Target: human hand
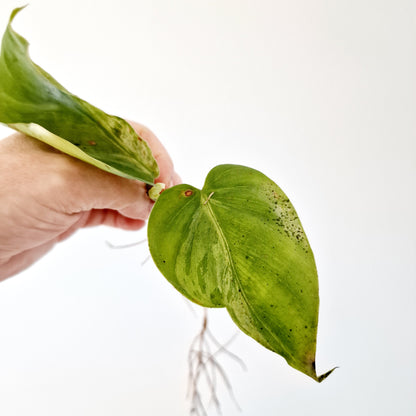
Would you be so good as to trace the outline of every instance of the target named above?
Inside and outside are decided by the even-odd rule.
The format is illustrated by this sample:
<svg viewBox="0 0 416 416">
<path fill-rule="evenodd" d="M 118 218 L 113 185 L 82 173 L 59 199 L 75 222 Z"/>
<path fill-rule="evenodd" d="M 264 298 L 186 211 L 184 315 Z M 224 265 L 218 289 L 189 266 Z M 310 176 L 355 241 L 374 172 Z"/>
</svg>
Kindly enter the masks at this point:
<svg viewBox="0 0 416 416">
<path fill-rule="evenodd" d="M 153 204 L 147 195 L 145 183 L 127 179 L 111 174 L 65 154 L 35 139 L 17 133 L 0 141 L 0 281 L 25 269 L 45 254 L 58 242 L 70 236 L 79 228 L 104 224 L 128 230 L 137 230 L 144 226 Z M 160 175 L 156 182 L 163 182 L 168 187 L 181 182 L 174 170 L 172 160 L 161 143 L 151 131 L 138 123 L 130 122 L 138 134 L 148 143 L 159 166 Z"/>
</svg>

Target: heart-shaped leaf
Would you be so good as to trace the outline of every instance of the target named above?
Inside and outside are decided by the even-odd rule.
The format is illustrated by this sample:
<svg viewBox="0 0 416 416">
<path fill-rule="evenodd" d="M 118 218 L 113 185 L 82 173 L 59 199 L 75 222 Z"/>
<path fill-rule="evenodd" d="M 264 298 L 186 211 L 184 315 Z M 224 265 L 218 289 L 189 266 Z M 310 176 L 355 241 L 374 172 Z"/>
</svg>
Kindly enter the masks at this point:
<svg viewBox="0 0 416 416">
<path fill-rule="evenodd" d="M 107 114 L 69 92 L 50 75 L 31 61 L 28 51 L 28 42 L 11 28 L 11 24 L 15 16 L 23 8 L 18 8 L 13 11 L 2 41 L 0 60 L 0 122 L 14 129 L 38 139 L 70 155 L 117 175 L 142 181 L 152 185 L 159 174 L 158 166 L 147 143 L 139 137 L 131 126 L 121 118 Z"/>
<path fill-rule="evenodd" d="M 226 307 L 232 318 L 240 329 L 267 348 L 283 356 L 291 366 L 321 382 L 329 373 L 317 377 L 315 369 L 315 357 L 319 302 L 317 273 L 313 254 L 296 212 L 288 198 L 274 182 L 258 171 L 238 165 L 220 165 L 211 170 L 201 191 L 183 183 L 163 192 L 152 210 L 148 226 L 148 237 L 151 254 L 157 266 L 165 277 L 187 298 L 205 307 Z"/>
</svg>

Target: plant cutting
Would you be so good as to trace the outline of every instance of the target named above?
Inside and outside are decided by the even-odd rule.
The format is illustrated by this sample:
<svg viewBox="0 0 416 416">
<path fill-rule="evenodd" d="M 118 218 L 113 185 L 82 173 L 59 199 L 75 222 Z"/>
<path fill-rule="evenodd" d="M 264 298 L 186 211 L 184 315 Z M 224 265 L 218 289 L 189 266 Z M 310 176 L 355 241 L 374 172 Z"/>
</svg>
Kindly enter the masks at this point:
<svg viewBox="0 0 416 416">
<path fill-rule="evenodd" d="M 226 308 L 232 319 L 241 330 L 263 346 L 282 356 L 289 365 L 321 383 L 333 370 L 318 376 L 315 366 L 315 360 L 319 305 L 318 277 L 313 253 L 295 209 L 286 195 L 275 182 L 260 172 L 249 167 L 227 164 L 214 167 L 208 174 L 202 190 L 187 184 L 176 185 L 162 192 L 163 184 L 156 183 L 159 169 L 148 145 L 124 119 L 107 114 L 71 93 L 29 58 L 28 42 L 11 28 L 13 20 L 22 8 L 13 10 L 3 38 L 0 59 L 0 122 L 16 130 L 40 140 L 61 151 L 113 174 L 145 182 L 149 187 L 149 197 L 155 201 L 148 223 L 148 242 L 151 255 L 157 267 L 169 282 L 189 300 L 206 308 Z"/>
</svg>

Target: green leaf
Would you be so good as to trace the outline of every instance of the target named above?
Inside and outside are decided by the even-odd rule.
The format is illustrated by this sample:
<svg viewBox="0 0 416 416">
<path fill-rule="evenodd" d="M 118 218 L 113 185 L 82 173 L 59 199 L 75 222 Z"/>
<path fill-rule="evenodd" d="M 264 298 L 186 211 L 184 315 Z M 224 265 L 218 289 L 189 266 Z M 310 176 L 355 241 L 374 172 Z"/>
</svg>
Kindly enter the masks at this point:
<svg viewBox="0 0 416 416">
<path fill-rule="evenodd" d="M 15 16 L 22 8 L 17 8 L 12 13 L 2 41 L 0 60 L 0 122 L 14 129 L 38 139 L 68 154 L 114 174 L 152 184 L 159 174 L 158 166 L 147 143 L 138 136 L 130 125 L 123 119 L 107 114 L 69 92 L 44 70 L 31 61 L 28 51 L 28 42 L 11 28 L 11 24 Z"/>
<path fill-rule="evenodd" d="M 315 357 L 319 302 L 317 273 L 313 254 L 296 212 L 288 198 L 276 184 L 260 172 L 243 166 L 233 165 L 220 165 L 211 170 L 201 191 L 184 183 L 173 187 L 161 194 L 151 213 L 148 226 L 148 239 L 151 254 L 158 268 L 171 284 L 190 300 L 206 307 L 226 307 L 232 318 L 240 329 L 267 348 L 283 356 L 290 365 L 318 381 L 323 380 L 329 373 L 317 377 L 315 369 Z"/>
</svg>

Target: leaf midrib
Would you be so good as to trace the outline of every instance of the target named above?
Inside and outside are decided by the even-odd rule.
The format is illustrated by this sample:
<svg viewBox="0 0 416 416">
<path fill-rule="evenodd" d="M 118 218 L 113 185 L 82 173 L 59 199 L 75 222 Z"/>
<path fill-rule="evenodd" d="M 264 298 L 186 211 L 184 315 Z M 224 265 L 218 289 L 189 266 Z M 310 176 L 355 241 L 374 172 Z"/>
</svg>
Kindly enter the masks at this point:
<svg viewBox="0 0 416 416">
<path fill-rule="evenodd" d="M 235 277 L 237 284 L 239 288 L 239 292 L 243 298 L 245 303 L 254 317 L 261 323 L 263 324 L 263 320 L 259 318 L 256 312 L 253 308 L 248 301 L 243 287 L 238 277 L 234 262 L 229 245 L 216 216 L 211 206 L 211 200 L 204 204 L 205 200 L 203 196 L 203 192 L 201 192 L 201 208 L 204 207 L 207 209 L 208 215 L 212 222 L 215 228 L 224 247 L 226 252 L 226 256 L 232 272 Z M 268 329 L 268 333 L 272 336 L 285 352 L 286 356 L 291 358 L 294 362 L 298 361 L 296 359 L 287 349 L 275 335 L 273 332 Z M 226 307 L 229 305 L 225 305 Z"/>
</svg>

